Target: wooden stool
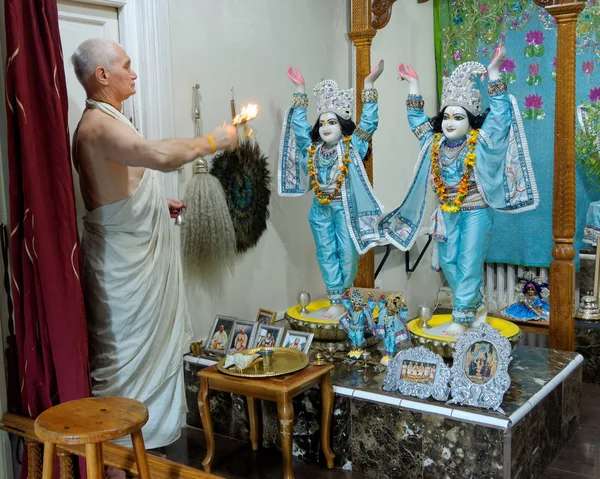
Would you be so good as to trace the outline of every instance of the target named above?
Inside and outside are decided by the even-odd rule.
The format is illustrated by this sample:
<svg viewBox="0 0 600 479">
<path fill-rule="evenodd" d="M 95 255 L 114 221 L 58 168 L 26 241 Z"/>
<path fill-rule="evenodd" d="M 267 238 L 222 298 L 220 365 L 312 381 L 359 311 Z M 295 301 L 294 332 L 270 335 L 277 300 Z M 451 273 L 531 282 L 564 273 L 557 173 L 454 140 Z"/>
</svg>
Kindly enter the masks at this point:
<svg viewBox="0 0 600 479">
<path fill-rule="evenodd" d="M 148 421 L 148 411 L 142 402 L 126 398 L 116 397 L 96 397 L 76 400 L 57 405 L 45 411 L 35 420 L 34 429 L 37 436 L 44 444 L 43 467 L 42 479 L 52 479 L 54 472 L 54 461 L 56 453 L 56 445 L 85 445 L 87 479 L 104 479 L 103 449 L 101 443 L 130 434 L 140 479 L 150 479 L 149 469 L 141 427 Z"/>
</svg>

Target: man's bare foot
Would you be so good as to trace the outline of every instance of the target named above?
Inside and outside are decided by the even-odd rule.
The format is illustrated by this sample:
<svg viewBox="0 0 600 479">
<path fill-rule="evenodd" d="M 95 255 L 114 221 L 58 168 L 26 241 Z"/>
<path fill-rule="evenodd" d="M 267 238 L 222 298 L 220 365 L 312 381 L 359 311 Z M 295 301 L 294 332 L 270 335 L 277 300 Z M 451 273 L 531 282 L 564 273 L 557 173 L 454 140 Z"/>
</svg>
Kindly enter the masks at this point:
<svg viewBox="0 0 600 479">
<path fill-rule="evenodd" d="M 345 309 L 342 305 L 338 304 L 334 304 L 330 306 L 330 307 L 324 314 L 323 312 L 323 317 L 330 319 L 339 318 L 345 313 Z"/>
</svg>

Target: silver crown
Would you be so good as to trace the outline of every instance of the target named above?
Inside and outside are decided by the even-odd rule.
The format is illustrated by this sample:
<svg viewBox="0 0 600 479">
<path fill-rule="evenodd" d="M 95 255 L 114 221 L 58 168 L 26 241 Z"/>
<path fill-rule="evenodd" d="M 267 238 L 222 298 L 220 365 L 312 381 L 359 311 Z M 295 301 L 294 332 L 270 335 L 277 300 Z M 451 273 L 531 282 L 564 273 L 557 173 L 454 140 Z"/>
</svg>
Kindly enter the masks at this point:
<svg viewBox="0 0 600 479">
<path fill-rule="evenodd" d="M 442 110 L 447 106 L 460 106 L 475 116 L 480 115 L 482 110 L 482 95 L 471 78 L 476 75 L 483 75 L 487 72 L 484 65 L 478 62 L 465 62 L 458 66 L 449 77 L 443 77 L 442 102 L 441 108 Z"/>
<path fill-rule="evenodd" d="M 317 84 L 313 91 L 317 101 L 317 112 L 319 116 L 323 113 L 328 112 L 334 113 L 346 120 L 351 119 L 354 106 L 354 89 L 344 90 L 340 91 L 336 82 L 332 80 L 324 80 Z"/>
</svg>

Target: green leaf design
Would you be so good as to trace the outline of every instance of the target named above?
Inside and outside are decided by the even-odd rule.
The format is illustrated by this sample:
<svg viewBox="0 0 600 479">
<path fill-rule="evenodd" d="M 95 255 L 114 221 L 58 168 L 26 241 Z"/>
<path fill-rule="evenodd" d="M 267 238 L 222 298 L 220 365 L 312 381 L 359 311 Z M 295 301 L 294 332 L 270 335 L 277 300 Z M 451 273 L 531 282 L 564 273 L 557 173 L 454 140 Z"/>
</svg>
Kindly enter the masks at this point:
<svg viewBox="0 0 600 479">
<path fill-rule="evenodd" d="M 534 48 L 534 55 L 538 57 L 540 57 L 544 55 L 545 53 L 545 46 L 543 45 L 535 45 Z"/>
<path fill-rule="evenodd" d="M 529 76 L 526 78 L 526 82 L 529 86 L 533 86 L 534 84 L 534 78 L 533 76 Z"/>
<path fill-rule="evenodd" d="M 533 45 L 529 45 L 525 47 L 524 52 L 525 56 L 528 57 L 533 57 L 535 54 L 535 48 Z"/>
<path fill-rule="evenodd" d="M 523 118 L 526 120 L 532 120 L 533 118 L 533 114 L 534 110 L 532 109 L 525 109 L 523 112 Z"/>
<path fill-rule="evenodd" d="M 542 77 L 539 75 L 538 75 L 534 77 L 534 85 L 540 85 L 542 82 Z"/>
<path fill-rule="evenodd" d="M 543 120 L 545 117 L 545 112 L 541 109 L 533 109 L 533 115 L 535 120 Z"/>
</svg>

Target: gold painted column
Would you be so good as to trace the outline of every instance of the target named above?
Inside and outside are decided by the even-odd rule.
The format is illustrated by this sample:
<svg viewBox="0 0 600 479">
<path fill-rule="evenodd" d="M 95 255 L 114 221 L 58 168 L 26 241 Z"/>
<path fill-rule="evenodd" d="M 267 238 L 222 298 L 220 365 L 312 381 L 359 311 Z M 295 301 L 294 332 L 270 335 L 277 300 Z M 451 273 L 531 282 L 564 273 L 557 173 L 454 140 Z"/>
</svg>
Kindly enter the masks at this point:
<svg viewBox="0 0 600 479">
<path fill-rule="evenodd" d="M 574 331 L 574 296 L 575 268 L 573 260 L 575 256 L 574 239 L 576 220 L 575 146 L 576 118 L 576 26 L 578 16 L 587 3 L 581 1 L 569 2 L 558 0 L 533 0 L 540 6 L 544 7 L 557 21 L 556 95 L 555 112 L 553 210 L 552 227 L 554 247 L 552 251 L 553 259 L 550 268 L 550 309 L 549 348 L 571 351 L 575 350 Z"/>
<path fill-rule="evenodd" d="M 356 98 L 356 116 L 357 122 L 362 113 L 363 103 L 361 97 L 361 92 L 365 77 L 371 72 L 371 60 L 370 52 L 372 40 L 376 34 L 376 30 L 371 25 L 371 0 L 352 0 L 351 13 L 351 26 L 349 36 L 355 46 L 356 70 L 356 86 L 355 90 Z M 374 288 L 374 252 L 372 249 L 360 257 L 358 273 L 355 280 L 354 285 L 358 287 L 370 288 Z M 365 167 L 369 180 L 373 185 L 373 161 L 372 154 L 369 152 L 369 156 L 365 158 Z"/>
</svg>

